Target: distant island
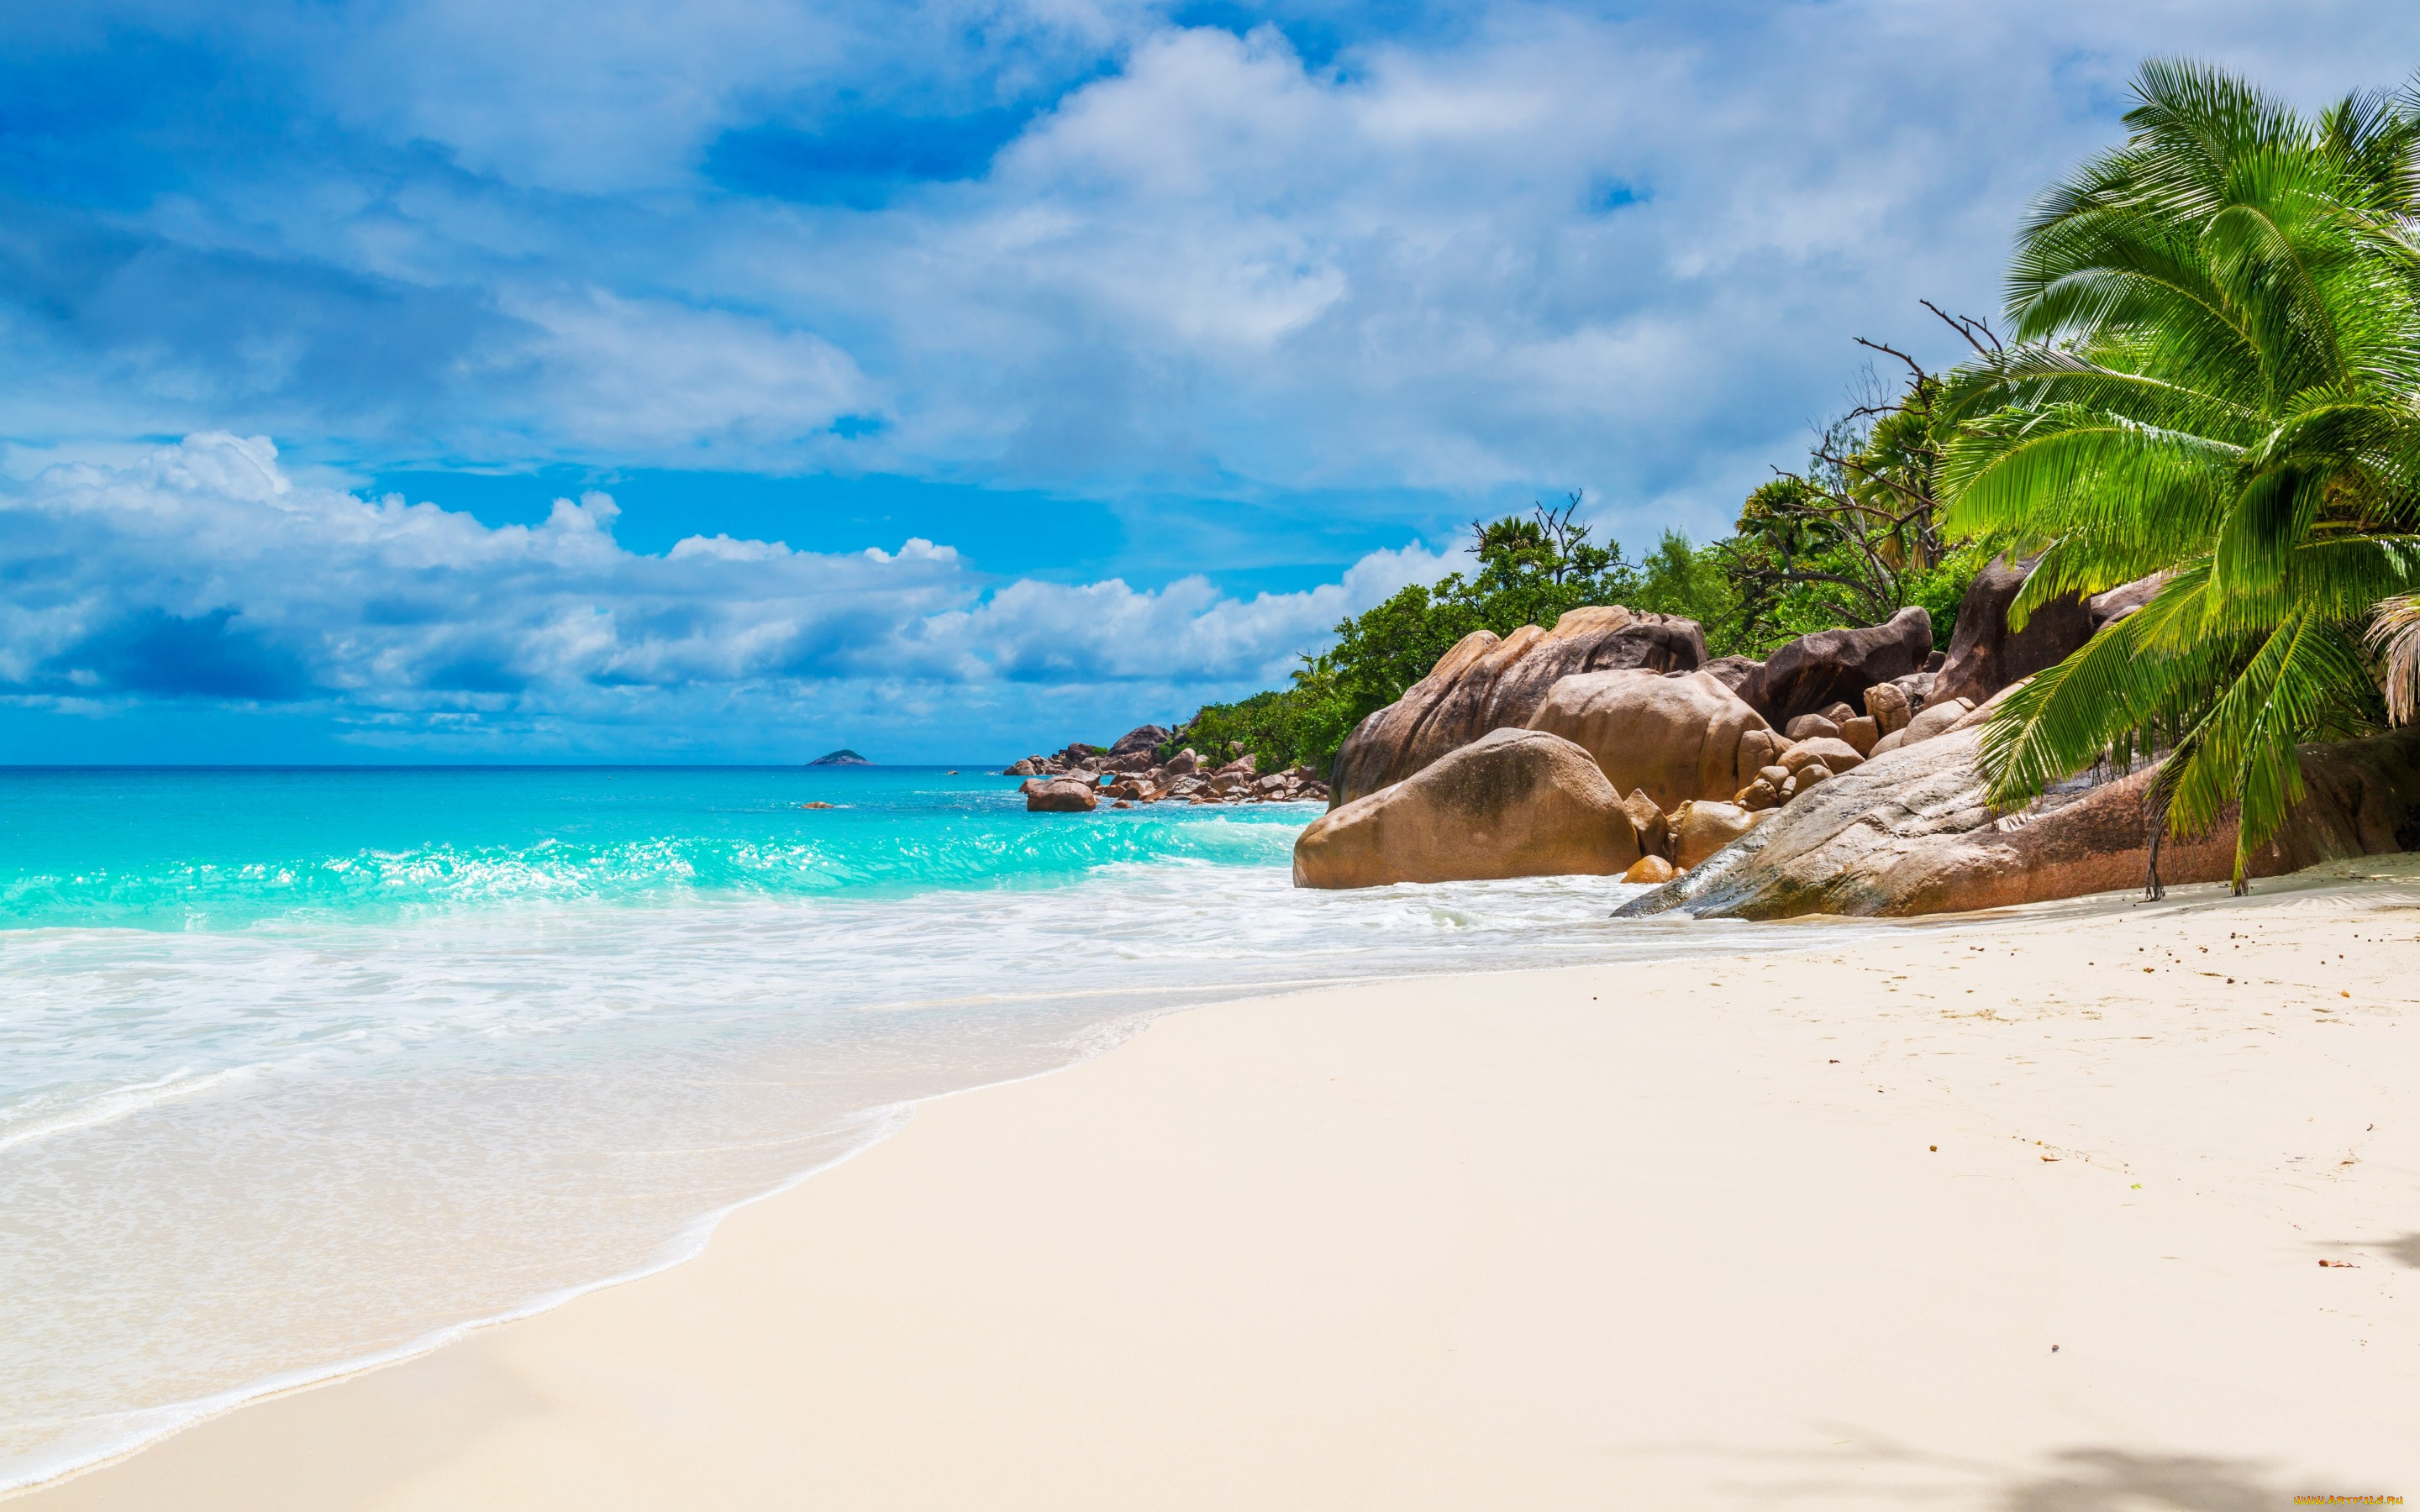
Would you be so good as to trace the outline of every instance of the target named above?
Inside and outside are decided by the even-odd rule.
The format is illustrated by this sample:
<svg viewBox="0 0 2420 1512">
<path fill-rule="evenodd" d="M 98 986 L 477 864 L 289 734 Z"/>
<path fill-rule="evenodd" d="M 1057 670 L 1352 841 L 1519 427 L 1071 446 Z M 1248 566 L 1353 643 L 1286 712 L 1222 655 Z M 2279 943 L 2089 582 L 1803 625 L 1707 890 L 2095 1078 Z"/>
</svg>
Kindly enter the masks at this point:
<svg viewBox="0 0 2420 1512">
<path fill-rule="evenodd" d="M 870 761 L 853 750 L 842 748 L 806 764 L 813 766 L 858 765 L 873 765 Z"/>
</svg>

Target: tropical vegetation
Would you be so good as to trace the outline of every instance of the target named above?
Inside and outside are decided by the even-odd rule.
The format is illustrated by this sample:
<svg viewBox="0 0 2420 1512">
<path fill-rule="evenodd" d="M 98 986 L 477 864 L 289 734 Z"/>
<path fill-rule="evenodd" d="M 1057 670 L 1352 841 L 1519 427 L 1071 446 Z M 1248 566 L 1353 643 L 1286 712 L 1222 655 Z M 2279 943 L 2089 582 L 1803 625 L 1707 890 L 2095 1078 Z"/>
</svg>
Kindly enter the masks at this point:
<svg viewBox="0 0 2420 1512">
<path fill-rule="evenodd" d="M 1202 710 L 1195 727 L 1280 760 L 1326 761 L 1358 718 L 1397 697 L 1468 630 L 1508 631 L 1582 603 L 1618 602 L 1697 618 L 1714 654 L 1758 654 L 1792 636 L 1923 603 L 1945 647 L 1967 580 L 1995 552 L 2029 566 L 2010 627 L 2051 600 L 2155 578 L 2149 601 L 2008 696 L 1982 732 L 1981 763 L 1993 803 L 2015 810 L 2092 765 L 2153 768 L 2146 805 L 2155 893 L 2160 840 L 2238 822 L 2235 885 L 2304 795 L 2299 745 L 2359 734 L 2420 715 L 2420 91 L 2356 94 L 2305 116 L 2225 71 L 2160 60 L 2138 71 L 2124 140 L 2053 185 L 2022 228 L 2008 281 L 2004 331 L 1933 310 L 1968 340 L 1971 359 L 1937 375 L 1888 346 L 1867 344 L 1905 369 L 1822 432 L 1803 470 L 1778 472 L 1746 496 L 1733 535 L 1699 548 L 1671 533 L 1639 564 L 1589 542 L 1569 506 L 1477 527 L 1478 571 L 1411 589 L 1339 627 L 1336 647 L 1305 660 L 1291 688 Z"/>
<path fill-rule="evenodd" d="M 2046 195 L 2021 235 L 2007 298 L 2011 343 L 1948 378 L 1942 402 L 1953 424 L 1940 467 L 1947 529 L 1992 533 L 2038 557 L 2011 621 L 2063 593 L 2094 593 L 2152 574 L 2165 577 L 2156 597 L 2011 696 L 1984 731 L 1982 762 L 1995 803 L 2017 807 L 2097 761 L 2156 763 L 2149 795 L 2155 891 L 2158 838 L 2200 832 L 2239 814 L 2235 883 L 2303 795 L 2298 744 L 2376 730 L 2387 714 L 2368 639 L 2381 632 L 2404 668 L 2400 702 L 2410 711 L 2412 593 L 2420 571 L 2420 251 L 2412 239 L 2420 195 L 2420 100 L 2360 93 L 2307 118 L 2228 74 L 2183 62 L 2144 67 L 2123 145 L 2085 163 Z"/>
</svg>

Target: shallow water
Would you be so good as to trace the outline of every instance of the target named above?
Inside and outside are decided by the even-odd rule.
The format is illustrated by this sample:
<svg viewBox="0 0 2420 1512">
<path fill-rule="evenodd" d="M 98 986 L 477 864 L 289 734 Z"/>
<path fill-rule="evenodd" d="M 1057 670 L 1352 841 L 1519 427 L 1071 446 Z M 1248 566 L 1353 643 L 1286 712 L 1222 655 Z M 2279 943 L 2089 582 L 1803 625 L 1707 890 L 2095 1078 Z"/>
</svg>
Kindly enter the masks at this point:
<svg viewBox="0 0 2420 1512">
<path fill-rule="evenodd" d="M 915 1099 L 1068 1065 L 1166 1009 L 1325 981 L 1799 945 L 1788 931 L 1606 917 L 1631 889 L 1592 878 L 1315 893 L 1290 887 L 1290 846 L 1315 809 L 1159 807 L 1084 815 L 1027 815 L 1010 779 L 926 769 L 520 769 L 0 771 L 0 1487 L 25 1482 L 171 1427 L 208 1405 L 402 1350 L 693 1252 L 715 1215 L 878 1138 Z"/>
</svg>

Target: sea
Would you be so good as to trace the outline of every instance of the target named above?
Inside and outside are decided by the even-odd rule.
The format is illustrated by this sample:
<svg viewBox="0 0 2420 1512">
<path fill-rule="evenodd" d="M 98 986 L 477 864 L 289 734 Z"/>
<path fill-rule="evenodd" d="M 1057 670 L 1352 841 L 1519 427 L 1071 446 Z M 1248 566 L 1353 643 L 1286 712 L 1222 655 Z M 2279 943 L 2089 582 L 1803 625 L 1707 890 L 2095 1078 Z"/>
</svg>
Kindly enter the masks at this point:
<svg viewBox="0 0 2420 1512">
<path fill-rule="evenodd" d="M 1065 1068 L 1184 1007 L 1338 983 L 1791 946 L 1789 934 L 1690 919 L 1611 920 L 1631 888 L 1595 877 L 1315 892 L 1291 887 L 1290 847 L 1316 808 L 1157 805 L 1087 814 L 1030 814 L 997 764 L 948 767 L 0 768 L 0 1489 L 113 1456 L 252 1396 L 360 1369 L 689 1257 L 733 1207 L 785 1188 L 902 1127 L 918 1100 Z"/>
</svg>

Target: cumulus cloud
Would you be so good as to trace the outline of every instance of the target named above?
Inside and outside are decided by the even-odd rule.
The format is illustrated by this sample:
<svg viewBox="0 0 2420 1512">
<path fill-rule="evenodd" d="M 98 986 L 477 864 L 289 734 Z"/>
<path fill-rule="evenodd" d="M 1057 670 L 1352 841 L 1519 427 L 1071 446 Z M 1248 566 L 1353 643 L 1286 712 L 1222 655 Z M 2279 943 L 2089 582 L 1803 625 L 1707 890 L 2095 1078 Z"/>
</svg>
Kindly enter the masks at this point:
<svg viewBox="0 0 2420 1512">
<path fill-rule="evenodd" d="M 39 150 L 92 149 L 26 178 L 39 208 L 0 239 L 19 408 L 54 441 L 234 425 L 337 440 L 354 456 L 887 471 L 1094 494 L 1173 487 L 1249 501 L 1276 490 L 1409 488 L 1473 498 L 1585 485 L 1633 537 L 1670 519 L 1706 529 L 1840 396 L 1863 333 L 1957 355 L 1914 296 L 1988 312 L 2011 227 L 2040 184 L 2111 135 L 2125 74 L 2148 52 L 2192 52 L 2241 67 L 2306 100 L 2397 78 L 2420 49 L 2420 11 L 2327 0 L 2291 13 L 2249 0 L 2120 7 L 2060 0 L 2016 9 L 1855 0 L 1820 7 L 1726 5 L 1222 8 L 1234 27 L 1189 26 L 1138 0 L 934 0 L 874 8 L 767 0 L 513 7 L 411 0 L 369 10 L 272 3 L 190 26 L 137 0 L 104 0 L 86 27 L 164 35 L 191 59 L 129 85 L 212 127 L 132 142 L 70 121 Z M 789 144 L 832 172 L 721 181 L 723 145 Z M 19 23 L 18 72 L 67 68 L 54 23 Z M 223 74 L 276 78 L 275 90 L 186 98 Z"/>
<path fill-rule="evenodd" d="M 1345 616 L 1442 569 L 1442 559 L 1416 547 L 1373 554 L 1330 585 L 1237 600 L 1196 577 L 1150 592 L 1119 582 L 986 582 L 951 547 L 911 537 L 898 548 L 827 554 L 722 535 L 689 537 L 659 556 L 630 552 L 613 539 L 617 505 L 603 492 L 557 501 L 543 524 L 493 528 L 434 505 L 300 486 L 284 472 L 270 440 L 199 434 L 126 467 L 59 466 L 0 502 L 0 572 L 13 587 L 0 606 L 0 694 L 18 703 L 91 712 L 157 699 L 321 706 L 386 744 L 471 746 L 539 729 L 611 744 L 648 720 L 675 725 L 706 709 L 746 745 L 750 723 L 795 724 L 802 702 L 849 708 L 894 727 L 919 708 L 950 711 L 954 725 L 923 739 L 1009 737 L 1026 684 L 1083 690 L 1108 708 L 1115 687 L 1139 705 L 1129 723 L 1210 692 L 1262 686 Z"/>
<path fill-rule="evenodd" d="M 1719 532 L 1743 493 L 1843 403 L 1869 334 L 1947 363 L 1962 353 L 1915 299 L 1989 314 L 2012 228 L 2043 182 L 2116 134 L 2127 74 L 2150 53 L 2208 56 L 2314 105 L 2352 87 L 2397 83 L 2420 52 L 2420 8 L 2334 0 L 2284 8 L 2265 0 L 2045 0 L 2021 7 L 1566 0 L 1189 7 L 1150 0 L 701 0 L 697 5 L 275 0 L 237 8 L 93 0 L 0 13 L 0 78 L 13 123 L 0 163 L 0 386 L 12 457 L 116 459 L 28 484 L 0 508 L 12 569 L 0 668 L 13 697 L 80 706 L 185 697 L 338 708 L 367 739 L 481 738 L 513 724 L 571 744 L 615 720 L 735 728 L 815 717 L 1034 724 L 1265 685 L 1343 609 L 1427 569 L 1424 551 L 1381 555 L 1305 594 L 1233 596 L 1198 579 L 1138 591 L 1147 564 L 1202 544 L 1207 570 L 1323 563 L 1575 486 L 1599 526 L 1637 548 L 1668 525 Z M 1088 500 L 1128 538 L 1084 584 L 994 583 L 940 551 L 833 557 L 713 537 L 647 557 L 615 544 L 610 501 L 572 501 L 518 534 L 425 505 L 310 489 L 266 451 L 211 439 L 129 463 L 130 439 L 222 431 L 276 434 L 322 469 L 657 468 L 885 475 Z M 1161 528 L 1143 501 L 1219 501 L 1208 525 Z M 903 513 L 882 542 L 950 533 Z"/>
<path fill-rule="evenodd" d="M 698 309 L 664 300 L 630 301 L 593 288 L 577 297 L 517 301 L 510 312 L 545 333 L 521 357 L 535 368 L 551 414 L 564 437 L 582 448 L 712 462 L 736 450 L 743 457 L 791 446 L 830 430 L 845 417 L 876 413 L 882 402 L 848 354 L 815 335 L 716 309 Z"/>
</svg>

